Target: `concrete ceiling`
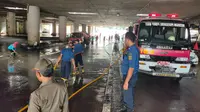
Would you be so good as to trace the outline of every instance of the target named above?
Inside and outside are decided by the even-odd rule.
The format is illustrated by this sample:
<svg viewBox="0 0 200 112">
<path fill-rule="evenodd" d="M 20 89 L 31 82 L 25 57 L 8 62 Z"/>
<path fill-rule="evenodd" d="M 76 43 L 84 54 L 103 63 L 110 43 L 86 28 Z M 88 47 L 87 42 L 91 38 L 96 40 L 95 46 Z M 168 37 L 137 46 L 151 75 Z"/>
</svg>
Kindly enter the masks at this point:
<svg viewBox="0 0 200 112">
<path fill-rule="evenodd" d="M 9 0 L 11 1 L 19 4 L 23 4 L 24 7 L 27 4 L 39 6 L 42 10 L 58 15 L 63 15 L 68 17 L 71 19 L 80 23 L 88 24 L 105 25 L 130 25 L 130 23 L 135 21 L 139 18 L 135 15 L 140 13 L 145 14 L 152 12 L 158 12 L 162 14 L 174 13 L 178 13 L 179 14 L 181 18 L 187 18 L 198 17 L 199 14 L 200 16 L 200 9 L 199 11 L 200 4 L 200 0 Z M 69 15 L 68 11 L 69 12 L 86 12 L 99 13 L 96 15 Z M 119 16 L 116 15 L 119 14 Z"/>
</svg>

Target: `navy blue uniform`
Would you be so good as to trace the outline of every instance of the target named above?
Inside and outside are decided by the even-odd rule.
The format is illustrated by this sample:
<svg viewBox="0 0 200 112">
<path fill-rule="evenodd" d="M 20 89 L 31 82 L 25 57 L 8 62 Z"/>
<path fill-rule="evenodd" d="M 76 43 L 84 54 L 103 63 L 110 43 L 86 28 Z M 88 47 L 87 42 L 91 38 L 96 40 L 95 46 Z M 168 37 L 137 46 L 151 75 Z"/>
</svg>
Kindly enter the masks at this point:
<svg viewBox="0 0 200 112">
<path fill-rule="evenodd" d="M 75 65 L 77 68 L 79 63 L 82 67 L 83 65 L 82 54 L 84 50 L 83 46 L 81 45 L 83 44 L 77 43 L 79 44 L 75 44 L 74 49 L 74 57 L 75 61 Z"/>
<path fill-rule="evenodd" d="M 138 78 L 139 62 L 139 52 L 140 54 L 139 50 L 136 45 L 132 45 L 134 46 L 129 47 L 125 54 L 124 54 L 122 63 L 121 68 L 121 69 L 123 76 L 123 82 L 125 81 L 129 68 L 134 68 L 134 71 L 132 76 L 130 80 L 129 81 L 128 90 L 123 90 L 123 100 L 125 104 L 129 109 L 133 110 L 134 106 L 134 88 L 136 84 L 136 82 Z"/>
<path fill-rule="evenodd" d="M 63 50 L 62 48 L 61 54 L 62 54 L 61 69 L 61 73 L 62 77 L 67 78 L 68 79 L 70 75 L 71 71 L 71 59 L 75 58 L 74 57 L 74 56 L 73 52 L 71 48 L 64 48 Z"/>
</svg>

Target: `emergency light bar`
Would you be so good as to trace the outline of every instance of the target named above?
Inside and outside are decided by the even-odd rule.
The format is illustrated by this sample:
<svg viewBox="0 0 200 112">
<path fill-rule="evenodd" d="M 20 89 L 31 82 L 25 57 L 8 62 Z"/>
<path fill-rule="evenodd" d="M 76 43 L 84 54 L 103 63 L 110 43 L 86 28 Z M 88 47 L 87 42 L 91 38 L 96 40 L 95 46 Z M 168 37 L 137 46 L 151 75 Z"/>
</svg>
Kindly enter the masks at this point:
<svg viewBox="0 0 200 112">
<path fill-rule="evenodd" d="M 158 13 L 151 13 L 150 12 L 149 17 L 160 17 L 162 15 Z"/>
<path fill-rule="evenodd" d="M 167 14 L 167 17 L 170 18 L 178 18 L 179 15 L 177 14 Z"/>
<path fill-rule="evenodd" d="M 155 13 L 150 13 L 148 16 L 152 18 L 161 17 L 162 15 L 158 13 L 157 13 L 153 12 Z M 174 13 L 172 14 L 167 14 L 166 16 L 171 19 L 172 18 L 178 18 L 179 16 L 180 15 Z"/>
</svg>

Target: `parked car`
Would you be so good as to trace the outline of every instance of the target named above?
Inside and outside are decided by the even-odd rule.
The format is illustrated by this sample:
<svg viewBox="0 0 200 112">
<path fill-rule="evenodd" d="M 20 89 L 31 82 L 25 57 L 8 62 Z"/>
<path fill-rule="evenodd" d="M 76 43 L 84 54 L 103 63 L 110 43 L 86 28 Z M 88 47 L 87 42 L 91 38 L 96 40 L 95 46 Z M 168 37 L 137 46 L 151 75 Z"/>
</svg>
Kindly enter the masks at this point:
<svg viewBox="0 0 200 112">
<path fill-rule="evenodd" d="M 89 45 L 90 41 L 90 35 L 86 33 L 82 32 L 73 32 L 75 33 L 71 33 L 70 38 L 69 36 L 68 41 L 72 41 L 73 44 L 75 40 L 76 41 L 77 40 L 82 42 L 82 44 L 87 45 Z"/>
</svg>

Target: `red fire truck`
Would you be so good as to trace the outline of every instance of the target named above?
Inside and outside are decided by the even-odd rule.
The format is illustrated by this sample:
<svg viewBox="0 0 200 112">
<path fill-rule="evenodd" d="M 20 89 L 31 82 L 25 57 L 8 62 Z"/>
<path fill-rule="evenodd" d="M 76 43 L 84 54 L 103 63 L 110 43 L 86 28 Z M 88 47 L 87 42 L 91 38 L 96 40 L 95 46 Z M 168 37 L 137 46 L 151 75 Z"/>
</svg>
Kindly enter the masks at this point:
<svg viewBox="0 0 200 112">
<path fill-rule="evenodd" d="M 177 19 L 178 15 L 176 14 L 167 14 L 164 18 L 161 14 L 157 13 L 151 13 L 147 18 L 143 18 L 138 21 L 138 23 L 136 23 L 134 27 L 134 31 L 138 38 L 137 39 L 137 43 L 140 50 L 141 55 L 140 56 L 140 72 L 150 75 L 156 76 L 169 77 L 173 78 L 177 81 L 181 81 L 182 77 L 186 77 L 194 75 L 196 73 L 191 69 L 191 65 L 197 65 L 198 63 L 198 58 L 194 52 L 192 50 L 191 46 L 190 31 L 188 23 L 186 21 L 179 19 Z"/>
</svg>

